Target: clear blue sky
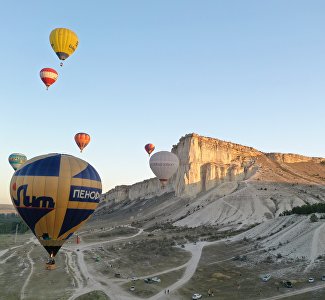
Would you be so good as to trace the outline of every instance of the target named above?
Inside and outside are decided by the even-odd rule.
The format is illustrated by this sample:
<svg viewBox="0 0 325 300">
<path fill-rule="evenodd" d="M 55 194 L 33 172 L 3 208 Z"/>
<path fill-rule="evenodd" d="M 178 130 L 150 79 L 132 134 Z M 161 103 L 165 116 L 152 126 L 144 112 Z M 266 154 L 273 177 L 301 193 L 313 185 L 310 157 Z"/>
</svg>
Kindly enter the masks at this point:
<svg viewBox="0 0 325 300">
<path fill-rule="evenodd" d="M 0 10 L 1 62 L 0 82 L 1 110 L 0 127 L 2 136 L 0 150 L 0 203 L 9 203 L 9 183 L 13 172 L 7 160 L 11 152 L 24 152 L 29 158 L 51 152 L 68 153 L 85 159 L 97 169 L 103 181 L 103 191 L 122 184 L 131 184 L 153 176 L 148 165 L 148 159 L 143 147 L 148 142 L 154 143 L 158 150 L 169 150 L 184 134 L 192 132 L 251 146 L 266 152 L 290 152 L 313 156 L 325 156 L 325 116 L 325 1 L 259 1 L 176 0 L 80 1 L 61 2 L 35 1 L 5 1 Z M 49 43 L 48 34 L 56 27 L 68 27 L 79 35 L 79 47 L 62 68 Z M 59 80 L 47 91 L 39 78 L 39 71 L 44 67 L 54 67 L 59 73 Z M 88 132 L 93 140 L 81 155 L 74 143 L 74 134 L 80 131 Z"/>
</svg>

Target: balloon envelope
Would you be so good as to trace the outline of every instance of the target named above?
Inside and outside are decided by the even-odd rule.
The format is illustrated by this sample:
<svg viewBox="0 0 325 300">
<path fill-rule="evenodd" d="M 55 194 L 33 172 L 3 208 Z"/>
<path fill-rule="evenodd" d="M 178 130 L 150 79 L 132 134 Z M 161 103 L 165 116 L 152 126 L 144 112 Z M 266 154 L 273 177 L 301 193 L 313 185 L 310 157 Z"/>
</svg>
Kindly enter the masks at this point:
<svg viewBox="0 0 325 300">
<path fill-rule="evenodd" d="M 66 28 L 56 28 L 50 33 L 50 37 L 49 37 L 52 48 L 60 60 L 64 60 L 71 56 L 77 48 L 79 43 L 77 35 L 71 30 Z"/>
<path fill-rule="evenodd" d="M 51 68 L 43 68 L 40 72 L 40 77 L 43 82 L 46 86 L 47 88 L 53 84 L 57 80 L 58 76 L 58 75 L 57 71 Z"/>
<path fill-rule="evenodd" d="M 85 161 L 70 155 L 60 154 L 49 154 L 47 155 L 39 156 L 27 161 L 24 165 L 13 174 L 10 184 L 10 193 L 13 204 L 20 215 L 38 239 L 41 244 L 48 252 L 51 256 L 55 256 L 65 241 L 87 221 L 96 208 L 99 202 L 102 189 L 101 180 L 97 172 L 90 164 Z"/>
<path fill-rule="evenodd" d="M 150 161 L 149 160 L 150 167 L 153 172 L 161 182 L 165 186 L 167 182 L 170 177 L 172 177 L 177 170 L 179 165 L 179 160 L 177 156 L 175 154 L 168 151 L 159 151 L 161 152 L 157 152 L 151 156 Z"/>
<path fill-rule="evenodd" d="M 13 168 L 15 170 L 16 170 L 27 161 L 27 157 L 23 154 L 19 153 L 13 153 L 9 156 L 8 160 L 10 164 Z"/>
<path fill-rule="evenodd" d="M 82 133 L 77 133 L 74 138 L 76 143 L 80 149 L 81 153 L 83 149 L 88 145 L 90 141 L 90 136 L 86 133 L 84 133 L 80 132 Z"/>
<path fill-rule="evenodd" d="M 154 144 L 148 143 L 150 144 L 146 144 L 145 147 L 146 152 L 149 154 L 150 157 L 150 155 L 155 149 L 155 148 Z"/>
</svg>

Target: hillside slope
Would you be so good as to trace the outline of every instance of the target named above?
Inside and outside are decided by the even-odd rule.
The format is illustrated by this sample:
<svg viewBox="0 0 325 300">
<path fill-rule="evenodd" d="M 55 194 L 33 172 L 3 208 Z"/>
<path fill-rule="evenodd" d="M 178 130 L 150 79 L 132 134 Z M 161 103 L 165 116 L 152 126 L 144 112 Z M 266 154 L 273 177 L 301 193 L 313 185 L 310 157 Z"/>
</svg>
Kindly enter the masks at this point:
<svg viewBox="0 0 325 300">
<path fill-rule="evenodd" d="M 138 221 L 148 225 L 159 222 L 171 222 L 178 226 L 189 226 L 194 227 L 204 224 L 217 226 L 221 229 L 234 228 L 239 229 L 244 226 L 263 222 L 277 217 L 281 212 L 303 204 L 321 202 L 325 202 L 325 159 L 309 157 L 294 154 L 264 153 L 253 148 L 209 138 L 199 136 L 194 133 L 181 138 L 178 144 L 173 147 L 172 151 L 177 154 L 180 160 L 180 166 L 176 174 L 170 181 L 166 189 L 162 190 L 157 179 L 151 179 L 129 186 L 119 186 L 103 195 L 103 200 L 95 216 L 102 218 L 108 217 L 120 222 Z"/>
</svg>

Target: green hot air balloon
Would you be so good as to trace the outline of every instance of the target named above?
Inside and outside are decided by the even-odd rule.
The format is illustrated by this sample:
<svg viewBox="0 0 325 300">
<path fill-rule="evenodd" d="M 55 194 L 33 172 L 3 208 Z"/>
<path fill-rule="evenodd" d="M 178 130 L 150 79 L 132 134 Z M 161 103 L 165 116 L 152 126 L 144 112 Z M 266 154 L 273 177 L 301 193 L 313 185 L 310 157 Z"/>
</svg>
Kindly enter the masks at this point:
<svg viewBox="0 0 325 300">
<path fill-rule="evenodd" d="M 26 162 L 27 158 L 24 154 L 18 153 L 12 153 L 9 157 L 8 159 L 10 164 L 13 168 L 15 170 L 16 170 L 22 165 Z"/>
</svg>

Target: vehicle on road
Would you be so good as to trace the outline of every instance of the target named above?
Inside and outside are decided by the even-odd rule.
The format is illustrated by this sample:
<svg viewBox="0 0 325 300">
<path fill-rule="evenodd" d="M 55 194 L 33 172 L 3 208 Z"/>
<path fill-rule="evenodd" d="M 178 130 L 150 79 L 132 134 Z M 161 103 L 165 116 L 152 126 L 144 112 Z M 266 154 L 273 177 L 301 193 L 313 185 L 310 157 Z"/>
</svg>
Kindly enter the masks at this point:
<svg viewBox="0 0 325 300">
<path fill-rule="evenodd" d="M 313 283 L 315 281 L 314 278 L 310 277 L 308 280 L 309 283 Z"/>
<path fill-rule="evenodd" d="M 284 281 L 282 282 L 284 287 L 291 288 L 293 287 L 291 282 L 289 281 Z"/>
<path fill-rule="evenodd" d="M 152 277 L 151 280 L 156 283 L 160 283 L 161 282 L 160 278 L 156 277 Z"/>
<path fill-rule="evenodd" d="M 325 276 L 324 274 L 321 278 L 322 281 L 325 281 Z"/>
<path fill-rule="evenodd" d="M 130 291 L 135 291 L 135 286 L 131 286 L 130 289 Z"/>
<path fill-rule="evenodd" d="M 132 281 L 136 281 L 138 279 L 134 276 L 132 277 L 131 278 Z"/>
<path fill-rule="evenodd" d="M 203 298 L 202 297 L 202 295 L 197 293 L 196 293 L 192 295 L 192 299 L 195 300 Z"/>
<path fill-rule="evenodd" d="M 154 280 L 153 282 L 151 278 L 145 278 L 144 281 L 146 283 L 154 283 Z"/>
<path fill-rule="evenodd" d="M 270 281 L 271 275 L 272 274 L 267 274 L 262 277 L 262 281 L 267 282 L 269 279 Z"/>
</svg>

